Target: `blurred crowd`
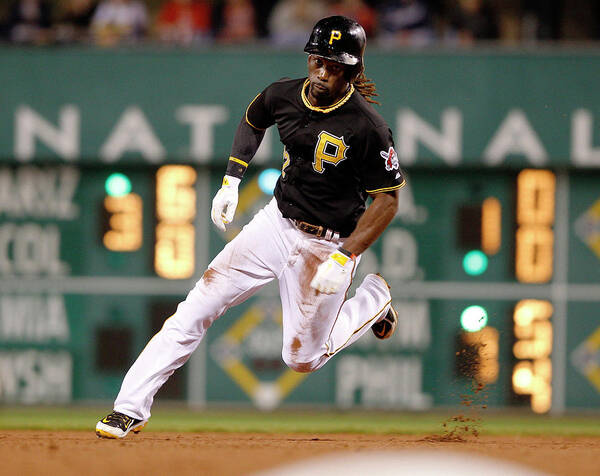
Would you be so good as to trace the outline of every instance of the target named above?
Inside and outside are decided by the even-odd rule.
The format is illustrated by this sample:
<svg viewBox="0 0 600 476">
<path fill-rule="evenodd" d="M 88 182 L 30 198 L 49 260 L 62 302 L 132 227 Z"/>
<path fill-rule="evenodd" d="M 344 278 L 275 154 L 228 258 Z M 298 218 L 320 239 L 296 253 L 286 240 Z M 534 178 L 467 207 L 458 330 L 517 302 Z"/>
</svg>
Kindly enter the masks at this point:
<svg viewBox="0 0 600 476">
<path fill-rule="evenodd" d="M 325 16 L 340 14 L 354 18 L 362 24 L 371 40 L 384 47 L 443 45 L 466 46 L 479 42 L 491 41 L 502 44 L 519 44 L 543 41 L 592 41 L 600 39 L 600 2 L 591 0 L 480 0 L 0 0 L 0 37 L 3 42 L 14 44 L 54 45 L 80 43 L 110 46 L 143 43 L 160 43 L 186 46 L 216 44 L 249 44 L 260 42 L 282 47 L 302 46 L 316 21 Z"/>
</svg>

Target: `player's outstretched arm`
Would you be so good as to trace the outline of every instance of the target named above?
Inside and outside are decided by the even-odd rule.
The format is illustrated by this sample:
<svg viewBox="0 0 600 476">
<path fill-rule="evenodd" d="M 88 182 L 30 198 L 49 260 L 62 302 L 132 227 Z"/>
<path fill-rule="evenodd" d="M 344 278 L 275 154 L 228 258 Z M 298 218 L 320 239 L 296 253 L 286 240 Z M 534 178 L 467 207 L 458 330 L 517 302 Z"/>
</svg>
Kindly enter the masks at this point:
<svg viewBox="0 0 600 476">
<path fill-rule="evenodd" d="M 229 224 L 233 219 L 238 201 L 238 187 L 241 180 L 250 161 L 256 153 L 265 134 L 265 130 L 259 130 L 250 126 L 244 118 L 240 123 L 235 135 L 229 160 L 226 173 L 223 179 L 222 186 L 215 196 L 213 200 L 211 212 L 211 218 L 213 222 L 221 231 L 225 231 L 225 225 Z"/>
<path fill-rule="evenodd" d="M 379 237 L 395 216 L 398 206 L 398 190 L 385 192 L 372 195 L 373 201 L 359 220 L 354 231 L 345 241 L 341 248 L 330 254 L 324 262 L 320 264 L 311 282 L 311 287 L 326 294 L 331 294 L 337 292 L 339 288 L 345 281 L 348 274 L 352 272 L 354 264 L 353 262 L 356 256 L 362 253 Z"/>
</svg>

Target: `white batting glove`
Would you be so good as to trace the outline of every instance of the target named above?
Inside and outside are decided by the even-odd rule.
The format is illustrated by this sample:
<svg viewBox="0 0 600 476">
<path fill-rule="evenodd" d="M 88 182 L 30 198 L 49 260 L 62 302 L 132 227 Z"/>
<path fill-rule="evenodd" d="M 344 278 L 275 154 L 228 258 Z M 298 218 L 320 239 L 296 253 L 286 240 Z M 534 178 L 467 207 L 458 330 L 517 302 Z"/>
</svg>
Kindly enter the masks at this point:
<svg viewBox="0 0 600 476">
<path fill-rule="evenodd" d="M 225 225 L 232 222 L 238 202 L 238 186 L 241 180 L 240 178 L 224 175 L 222 186 L 218 191 L 214 198 L 212 203 L 211 218 L 213 222 L 221 231 L 225 232 Z"/>
<path fill-rule="evenodd" d="M 328 256 L 327 260 L 320 264 L 315 275 L 310 284 L 311 287 L 320 292 L 327 294 L 335 294 L 346 281 L 348 275 L 352 273 L 354 263 L 354 259 L 347 256 L 339 251 L 335 251 Z"/>
</svg>

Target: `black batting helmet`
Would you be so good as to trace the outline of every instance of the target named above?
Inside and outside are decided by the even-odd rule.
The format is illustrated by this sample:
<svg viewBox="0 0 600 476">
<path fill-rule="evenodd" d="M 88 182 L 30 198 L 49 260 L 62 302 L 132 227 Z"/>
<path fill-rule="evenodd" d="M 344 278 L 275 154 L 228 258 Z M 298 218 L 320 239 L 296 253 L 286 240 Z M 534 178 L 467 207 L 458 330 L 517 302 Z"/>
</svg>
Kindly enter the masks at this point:
<svg viewBox="0 0 600 476">
<path fill-rule="evenodd" d="M 304 50 L 307 54 L 314 54 L 352 67 L 352 78 L 356 77 L 363 70 L 363 56 L 366 43 L 366 35 L 361 25 L 352 19 L 342 16 L 330 16 L 320 20 L 314 27 Z"/>
</svg>

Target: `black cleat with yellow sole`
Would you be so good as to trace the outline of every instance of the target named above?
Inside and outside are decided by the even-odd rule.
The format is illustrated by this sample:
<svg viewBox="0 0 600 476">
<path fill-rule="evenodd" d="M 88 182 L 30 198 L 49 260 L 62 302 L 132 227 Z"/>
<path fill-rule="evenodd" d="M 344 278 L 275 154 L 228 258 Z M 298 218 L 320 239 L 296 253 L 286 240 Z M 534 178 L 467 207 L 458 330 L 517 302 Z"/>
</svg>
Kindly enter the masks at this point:
<svg viewBox="0 0 600 476">
<path fill-rule="evenodd" d="M 119 412 L 113 411 L 97 423 L 96 428 L 96 435 L 100 438 L 118 439 L 123 438 L 131 431 L 135 433 L 139 433 L 147 423 L 147 420 L 139 420 Z"/>
</svg>

